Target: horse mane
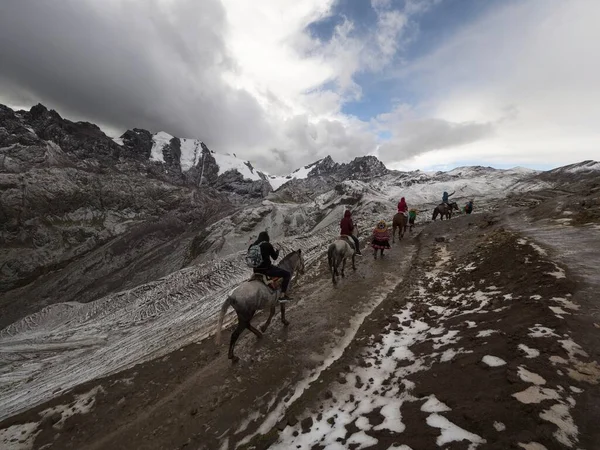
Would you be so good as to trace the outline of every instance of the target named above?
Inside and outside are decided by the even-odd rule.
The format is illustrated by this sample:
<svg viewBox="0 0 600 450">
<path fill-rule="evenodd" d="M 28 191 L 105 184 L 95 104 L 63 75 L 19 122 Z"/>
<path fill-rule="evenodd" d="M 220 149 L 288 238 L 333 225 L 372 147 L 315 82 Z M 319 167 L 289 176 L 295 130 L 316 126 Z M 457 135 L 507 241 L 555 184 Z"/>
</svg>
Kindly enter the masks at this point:
<svg viewBox="0 0 600 450">
<path fill-rule="evenodd" d="M 281 264 L 289 260 L 293 255 L 297 253 L 297 250 L 291 252 L 281 259 L 280 263 Z"/>
</svg>

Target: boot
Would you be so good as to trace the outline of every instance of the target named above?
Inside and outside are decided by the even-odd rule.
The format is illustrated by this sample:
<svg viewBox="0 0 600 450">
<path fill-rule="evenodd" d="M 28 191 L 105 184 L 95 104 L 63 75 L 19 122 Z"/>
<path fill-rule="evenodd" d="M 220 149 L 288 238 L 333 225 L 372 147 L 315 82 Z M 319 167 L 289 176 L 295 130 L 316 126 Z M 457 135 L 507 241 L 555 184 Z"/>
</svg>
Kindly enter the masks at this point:
<svg viewBox="0 0 600 450">
<path fill-rule="evenodd" d="M 285 293 L 281 293 L 283 294 L 279 297 L 279 303 L 286 303 L 288 302 L 293 299 L 287 295 L 289 294 Z"/>
</svg>

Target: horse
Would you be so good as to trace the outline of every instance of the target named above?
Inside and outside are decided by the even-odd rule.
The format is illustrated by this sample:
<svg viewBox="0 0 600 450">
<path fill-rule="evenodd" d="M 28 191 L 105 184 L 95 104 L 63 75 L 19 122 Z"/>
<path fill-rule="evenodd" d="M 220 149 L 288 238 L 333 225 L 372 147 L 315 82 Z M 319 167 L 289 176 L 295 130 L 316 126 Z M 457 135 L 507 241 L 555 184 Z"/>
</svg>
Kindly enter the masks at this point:
<svg viewBox="0 0 600 450">
<path fill-rule="evenodd" d="M 407 226 L 407 217 L 403 213 L 399 212 L 394 215 L 392 225 L 393 234 L 392 232 L 393 243 L 395 243 L 396 228 L 400 229 L 398 230 L 399 240 L 401 240 L 406 232 Z"/>
<path fill-rule="evenodd" d="M 229 348 L 228 357 L 233 363 L 237 362 L 238 358 L 234 356 L 234 350 L 235 344 L 242 332 L 247 328 L 260 339 L 273 318 L 281 291 L 281 278 L 275 278 L 274 288 L 268 286 L 265 282 L 266 276 L 259 274 L 254 274 L 250 279 L 242 283 L 232 291 L 222 305 L 218 321 L 216 340 L 217 346 L 220 342 L 222 325 L 227 309 L 231 306 L 237 314 L 238 320 L 237 328 L 232 332 Z M 277 266 L 288 271 L 292 277 L 295 271 L 303 275 L 305 269 L 305 265 L 300 249 L 285 256 Z M 257 310 L 270 308 L 270 313 L 265 323 L 260 327 L 260 331 L 250 323 Z M 280 307 L 282 324 L 287 327 L 289 323 L 285 317 L 285 304 L 281 302 Z"/>
<path fill-rule="evenodd" d="M 452 217 L 452 210 L 456 210 L 459 211 L 459 208 L 456 202 L 452 202 L 447 205 L 444 203 L 439 204 L 434 210 L 433 213 L 432 220 L 436 220 L 439 213 L 442 221 L 445 215 L 448 220 Z"/>
<path fill-rule="evenodd" d="M 354 243 L 350 244 L 349 240 L 350 238 L 339 237 L 328 247 L 328 266 L 332 275 L 332 282 L 335 286 L 337 282 L 336 276 L 340 275 L 338 271 L 340 264 L 342 265 L 341 270 L 341 278 L 345 277 L 344 271 L 347 259 L 351 257 L 353 270 L 356 270 L 355 261 L 356 250 L 354 247 Z M 352 233 L 357 236 L 358 232 L 356 225 Z"/>
</svg>

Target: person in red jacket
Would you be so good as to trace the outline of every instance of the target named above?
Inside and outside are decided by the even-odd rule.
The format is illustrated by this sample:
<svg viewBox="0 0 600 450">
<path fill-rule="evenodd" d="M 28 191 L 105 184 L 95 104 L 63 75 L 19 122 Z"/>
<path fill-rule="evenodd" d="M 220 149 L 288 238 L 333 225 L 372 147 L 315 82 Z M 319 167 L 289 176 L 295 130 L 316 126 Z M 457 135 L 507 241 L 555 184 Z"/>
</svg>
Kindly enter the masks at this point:
<svg viewBox="0 0 600 450">
<path fill-rule="evenodd" d="M 351 210 L 346 210 L 344 214 L 344 218 L 340 221 L 341 233 L 339 234 L 350 236 L 353 240 L 355 245 L 356 253 L 357 255 L 362 256 L 360 249 L 360 245 L 359 241 L 357 237 L 353 235 L 354 227 L 351 216 Z"/>
<path fill-rule="evenodd" d="M 402 197 L 398 204 L 398 212 L 406 214 L 408 211 L 408 207 L 404 197 Z"/>
</svg>

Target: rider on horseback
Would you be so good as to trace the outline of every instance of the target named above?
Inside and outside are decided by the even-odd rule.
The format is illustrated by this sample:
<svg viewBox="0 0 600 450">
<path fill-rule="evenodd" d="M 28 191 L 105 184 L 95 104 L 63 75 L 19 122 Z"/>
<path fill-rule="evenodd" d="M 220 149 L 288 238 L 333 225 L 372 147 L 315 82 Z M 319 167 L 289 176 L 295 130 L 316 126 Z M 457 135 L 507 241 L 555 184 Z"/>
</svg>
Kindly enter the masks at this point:
<svg viewBox="0 0 600 450">
<path fill-rule="evenodd" d="M 291 276 L 289 272 L 272 264 L 271 258 L 275 260 L 279 257 L 279 250 L 276 250 L 270 242 L 270 238 L 267 232 L 264 231 L 259 234 L 257 240 L 251 245 L 259 245 L 262 257 L 262 263 L 257 267 L 253 268 L 254 273 L 261 274 L 270 277 L 279 277 L 283 278 L 282 289 L 282 293 L 279 298 L 279 302 L 284 303 L 292 299 L 287 294 L 287 290 L 290 282 Z"/>
<path fill-rule="evenodd" d="M 449 197 L 450 197 L 456 193 L 454 192 L 450 194 L 448 194 L 445 190 L 443 193 L 442 199 L 442 203 L 447 204 L 445 205 L 450 206 L 449 201 Z"/>
<path fill-rule="evenodd" d="M 351 216 L 351 210 L 346 210 L 344 214 L 344 218 L 340 222 L 341 231 L 340 235 L 345 235 L 351 237 L 354 242 L 355 249 L 358 256 L 362 256 L 360 249 L 360 245 L 359 241 L 357 237 L 353 235 L 354 225 Z"/>
<path fill-rule="evenodd" d="M 405 197 L 402 197 L 399 202 L 398 205 L 398 211 L 399 213 L 403 213 L 405 216 L 408 211 L 408 207 L 406 202 Z"/>
</svg>

